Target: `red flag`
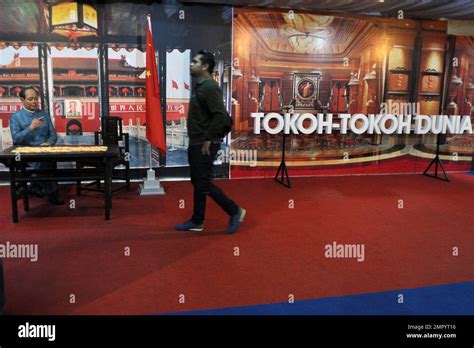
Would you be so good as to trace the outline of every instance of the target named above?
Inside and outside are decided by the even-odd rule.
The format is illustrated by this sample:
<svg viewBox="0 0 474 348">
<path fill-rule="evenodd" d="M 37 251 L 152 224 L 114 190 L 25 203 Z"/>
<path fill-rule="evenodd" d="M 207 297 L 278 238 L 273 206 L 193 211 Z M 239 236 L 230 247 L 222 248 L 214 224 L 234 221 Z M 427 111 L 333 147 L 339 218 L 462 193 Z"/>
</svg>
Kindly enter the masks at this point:
<svg viewBox="0 0 474 348">
<path fill-rule="evenodd" d="M 190 88 L 189 83 L 188 85 L 185 81 L 184 83 L 184 88 L 188 90 L 190 90 Z"/>
<path fill-rule="evenodd" d="M 151 30 L 151 23 L 148 19 L 146 46 L 146 135 L 151 144 L 155 146 L 164 157 L 166 152 L 166 144 L 163 123 L 162 107 L 160 93 L 160 88 L 157 69 L 154 45 Z"/>
<path fill-rule="evenodd" d="M 174 88 L 178 90 L 179 90 L 178 83 L 176 81 L 172 80 L 172 88 Z"/>
</svg>

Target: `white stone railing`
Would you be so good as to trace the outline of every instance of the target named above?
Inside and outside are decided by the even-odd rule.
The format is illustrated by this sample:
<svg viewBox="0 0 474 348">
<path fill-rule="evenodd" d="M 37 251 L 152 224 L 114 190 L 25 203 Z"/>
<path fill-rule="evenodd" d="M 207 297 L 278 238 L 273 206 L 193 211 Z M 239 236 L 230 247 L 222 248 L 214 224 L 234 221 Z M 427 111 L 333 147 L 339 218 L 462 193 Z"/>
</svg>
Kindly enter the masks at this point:
<svg viewBox="0 0 474 348">
<path fill-rule="evenodd" d="M 166 128 L 167 145 L 170 150 L 179 149 L 187 149 L 189 142 L 186 126 L 184 122 L 177 124 L 173 123 Z M 129 120 L 129 124 L 124 126 L 123 129 L 124 132 L 129 134 L 129 136 L 137 139 L 143 141 L 147 141 L 146 134 L 146 126 L 141 126 L 138 121 L 136 125 L 133 124 L 132 120 Z"/>
<path fill-rule="evenodd" d="M 3 150 L 13 145 L 10 129 L 9 127 L 3 127 L 3 123 L 1 119 L 0 122 L 0 150 Z"/>
</svg>

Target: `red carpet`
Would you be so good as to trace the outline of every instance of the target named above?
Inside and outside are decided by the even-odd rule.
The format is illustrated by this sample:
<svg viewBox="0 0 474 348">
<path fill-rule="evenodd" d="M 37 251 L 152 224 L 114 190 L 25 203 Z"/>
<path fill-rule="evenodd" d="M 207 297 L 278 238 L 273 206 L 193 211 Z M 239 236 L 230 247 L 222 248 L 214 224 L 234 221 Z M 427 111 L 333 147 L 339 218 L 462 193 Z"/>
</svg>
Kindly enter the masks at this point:
<svg viewBox="0 0 474 348">
<path fill-rule="evenodd" d="M 469 281 L 474 279 L 473 197 L 474 175 L 452 174 L 448 183 L 418 175 L 327 177 L 291 179 L 295 188 L 288 189 L 269 179 L 219 181 L 218 185 L 249 211 L 240 232 L 232 236 L 224 233 L 228 217 L 209 200 L 205 233 L 174 232 L 173 225 L 190 217 L 192 190 L 190 182 L 164 182 L 167 195 L 142 198 L 134 191 L 115 194 L 111 221 L 103 220 L 103 202 L 96 193 L 87 193 L 81 197 L 73 196 L 74 189 L 68 197 L 76 199 L 76 208 L 49 206 L 45 200 L 33 199 L 31 213 L 20 212 L 20 224 L 11 224 L 8 187 L 0 187 L 0 221 L 2 228 L 0 243 L 38 243 L 40 259 L 35 263 L 22 259 L 4 259 L 7 303 L 6 310 L 8 314 L 141 314 L 228 307 L 288 301 L 288 294 L 294 294 L 296 300 L 337 296 Z M 333 243 L 365 244 L 365 262 L 358 262 L 354 259 L 329 259 L 324 257 L 324 245 Z M 459 248 L 459 256 L 452 256 L 453 247 Z M 179 303 L 179 294 L 185 294 L 185 303 Z M 289 200 L 294 200 L 294 209 L 288 209 Z M 124 256 L 125 247 L 130 247 L 130 256 Z M 234 247 L 239 247 L 240 256 L 234 256 Z M 185 200 L 185 209 L 179 208 L 181 198 Z M 71 293 L 75 295 L 75 303 L 69 303 Z M 398 209 L 399 200 L 403 200 L 404 209 Z"/>
</svg>

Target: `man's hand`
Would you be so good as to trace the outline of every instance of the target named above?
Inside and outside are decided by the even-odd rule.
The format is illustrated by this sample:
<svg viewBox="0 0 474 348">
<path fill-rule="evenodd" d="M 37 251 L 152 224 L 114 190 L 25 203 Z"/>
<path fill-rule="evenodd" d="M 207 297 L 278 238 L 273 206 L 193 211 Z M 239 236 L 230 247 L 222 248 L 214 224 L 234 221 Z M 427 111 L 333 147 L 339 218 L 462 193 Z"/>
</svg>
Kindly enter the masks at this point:
<svg viewBox="0 0 474 348">
<path fill-rule="evenodd" d="M 206 141 L 205 140 L 202 146 L 202 154 L 205 155 L 210 155 L 210 149 L 211 141 L 209 140 Z"/>
<path fill-rule="evenodd" d="M 44 121 L 43 119 L 34 118 L 31 123 L 29 127 L 29 130 L 32 131 L 42 126 Z"/>
<path fill-rule="evenodd" d="M 45 142 L 41 144 L 39 145 L 41 146 L 50 146 L 50 144 L 46 142 Z"/>
</svg>

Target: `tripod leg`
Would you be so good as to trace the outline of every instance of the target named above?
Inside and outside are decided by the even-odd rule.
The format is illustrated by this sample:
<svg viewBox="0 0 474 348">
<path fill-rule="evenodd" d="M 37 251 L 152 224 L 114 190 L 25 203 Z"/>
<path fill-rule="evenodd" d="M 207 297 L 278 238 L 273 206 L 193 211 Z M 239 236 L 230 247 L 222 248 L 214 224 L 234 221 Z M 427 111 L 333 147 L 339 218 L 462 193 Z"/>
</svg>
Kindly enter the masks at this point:
<svg viewBox="0 0 474 348">
<path fill-rule="evenodd" d="M 423 173 L 423 175 L 446 181 L 450 181 L 449 180 L 448 176 L 440 159 L 438 155 L 431 161 L 431 163 L 430 164 Z M 428 172 L 431 167 L 432 167 L 433 163 L 435 163 L 435 173 L 434 175 L 429 173 Z M 444 175 L 444 178 L 440 177 L 438 177 L 438 165 L 440 166 L 442 171 Z"/>
<path fill-rule="evenodd" d="M 285 163 L 285 171 L 287 183 L 287 187 L 291 188 L 291 185 L 288 173 L 288 171 Z"/>
<path fill-rule="evenodd" d="M 441 161 L 439 159 L 439 163 L 443 173 L 445 177 L 445 180 L 448 181 L 449 181 L 449 179 L 447 174 Z"/>
<path fill-rule="evenodd" d="M 435 157 L 430 163 L 423 173 L 425 176 L 429 170 L 435 161 L 436 161 L 437 157 L 436 155 Z"/>
<path fill-rule="evenodd" d="M 285 161 L 285 154 L 286 136 L 284 132 L 283 134 L 283 138 L 281 162 L 274 179 L 278 182 L 287 187 L 290 188 L 291 186 L 289 182 L 289 177 Z M 285 183 L 285 175 L 287 180 L 288 183 Z M 281 178 L 279 178 L 280 172 L 281 174 Z"/>
<path fill-rule="evenodd" d="M 277 180 L 278 180 L 278 177 L 282 167 L 282 163 L 284 162 L 281 162 L 278 169 L 274 179 Z"/>
</svg>

